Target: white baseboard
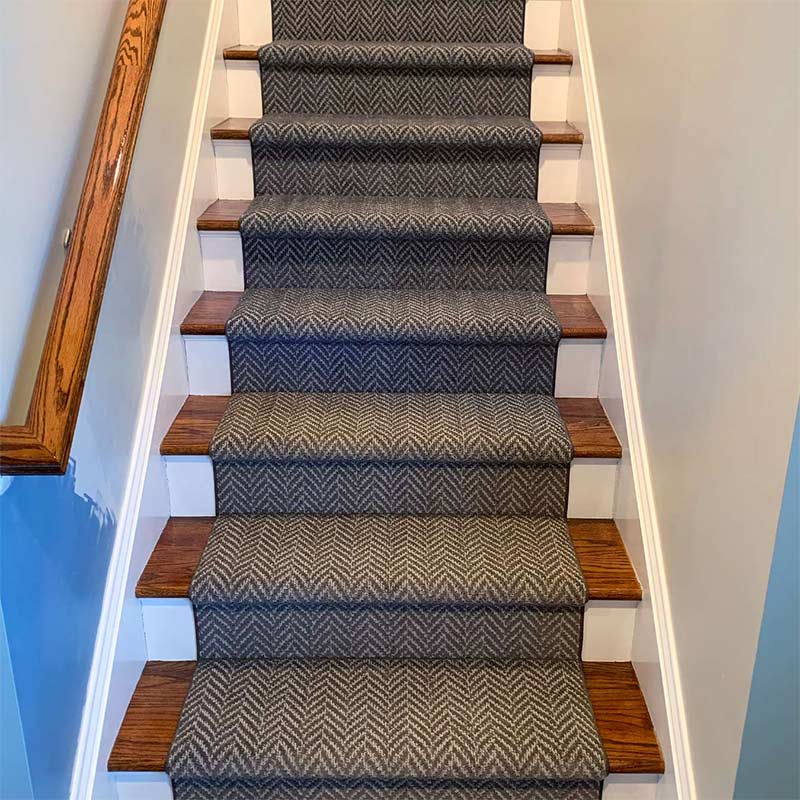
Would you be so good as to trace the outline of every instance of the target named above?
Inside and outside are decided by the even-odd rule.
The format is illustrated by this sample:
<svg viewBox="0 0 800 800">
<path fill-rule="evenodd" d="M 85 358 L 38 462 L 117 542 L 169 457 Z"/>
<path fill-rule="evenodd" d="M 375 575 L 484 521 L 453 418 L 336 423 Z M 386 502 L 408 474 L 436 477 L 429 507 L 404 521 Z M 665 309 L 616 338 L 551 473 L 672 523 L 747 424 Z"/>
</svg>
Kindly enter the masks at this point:
<svg viewBox="0 0 800 800">
<path fill-rule="evenodd" d="M 602 235 L 608 283 L 608 300 L 613 321 L 613 339 L 616 349 L 618 375 L 626 435 L 619 438 L 627 440 L 641 536 L 641 544 L 646 572 L 646 595 L 644 608 L 651 608 L 656 641 L 667 727 L 659 730 L 658 719 L 656 726 L 668 757 L 668 775 L 658 793 L 659 797 L 675 796 L 681 800 L 694 800 L 696 793 L 680 679 L 675 649 L 675 640 L 657 518 L 640 407 L 636 373 L 633 359 L 619 244 L 601 111 L 584 0 L 572 0 L 572 6 L 582 86 L 586 107 L 589 141 L 593 156 L 599 216 L 596 220 Z M 647 698 L 649 681 L 643 679 L 642 684 Z M 648 698 L 651 708 L 656 704 Z"/>
<path fill-rule="evenodd" d="M 93 797 L 110 684 L 115 658 L 143 489 L 152 447 L 154 430 L 187 230 L 189 224 L 197 162 L 205 120 L 205 111 L 224 0 L 212 0 L 203 48 L 200 78 L 197 85 L 173 220 L 151 351 L 143 384 L 128 476 L 107 577 L 102 608 L 77 746 L 70 789 L 70 800 L 86 800 Z"/>
</svg>

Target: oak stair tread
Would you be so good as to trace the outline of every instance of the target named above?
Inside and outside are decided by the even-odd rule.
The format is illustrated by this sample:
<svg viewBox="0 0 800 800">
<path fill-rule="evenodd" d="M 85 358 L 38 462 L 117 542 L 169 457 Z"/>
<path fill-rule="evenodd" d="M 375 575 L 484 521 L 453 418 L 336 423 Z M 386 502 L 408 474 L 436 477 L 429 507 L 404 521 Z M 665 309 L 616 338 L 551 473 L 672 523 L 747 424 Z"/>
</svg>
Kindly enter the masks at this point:
<svg viewBox="0 0 800 800">
<path fill-rule="evenodd" d="M 612 520 L 575 519 L 568 521 L 568 527 L 587 586 L 589 600 L 640 601 L 642 596 L 641 588 L 616 525 Z M 192 580 L 215 521 L 214 517 L 172 517 L 167 523 L 137 584 L 136 593 L 137 598 L 187 598 Z"/>
<path fill-rule="evenodd" d="M 204 291 L 187 314 L 181 326 L 181 334 L 189 336 L 225 336 L 225 325 L 245 292 L 241 291 Z M 558 320 L 562 327 L 564 339 L 605 339 L 607 335 L 606 328 L 587 295 L 548 295 L 549 299 Z"/>
<path fill-rule="evenodd" d="M 148 662 L 137 685 L 108 761 L 108 770 L 114 772 L 165 772 L 168 755 L 196 666 L 195 662 L 176 661 L 172 662 Z M 598 730 L 608 759 L 610 772 L 620 774 L 660 774 L 664 772 L 664 762 L 648 710 L 632 665 L 626 662 L 584 662 L 583 668 Z"/>
<path fill-rule="evenodd" d="M 211 395 L 207 396 L 194 395 L 189 396 L 162 441 L 161 454 L 165 456 L 208 456 L 211 441 L 230 399 L 229 396 Z M 621 445 L 599 401 L 595 398 L 555 398 L 573 444 L 576 458 L 598 458 L 619 459 L 622 454 Z"/>
<path fill-rule="evenodd" d="M 573 56 L 571 52 L 561 49 L 535 49 L 534 54 L 534 63 L 538 65 L 561 65 L 568 66 L 573 64 Z M 260 45 L 246 44 L 241 44 L 224 49 L 223 56 L 226 61 L 257 61 Z"/>
<path fill-rule="evenodd" d="M 568 122 L 543 121 L 534 123 L 542 131 L 542 144 L 550 144 L 579 145 L 583 143 L 583 133 Z M 211 128 L 211 139 L 219 141 L 249 141 L 250 128 L 260 119 L 243 117 L 231 117 Z M 291 116 L 301 118 L 309 115 L 296 114 Z"/>
<path fill-rule="evenodd" d="M 239 232 L 241 218 L 251 205 L 251 200 L 239 200 L 216 200 L 200 216 L 197 221 L 197 229 L 202 232 Z M 550 219 L 553 226 L 553 235 L 590 236 L 594 234 L 595 228 L 594 223 L 577 203 L 542 203 L 541 208 Z"/>
</svg>

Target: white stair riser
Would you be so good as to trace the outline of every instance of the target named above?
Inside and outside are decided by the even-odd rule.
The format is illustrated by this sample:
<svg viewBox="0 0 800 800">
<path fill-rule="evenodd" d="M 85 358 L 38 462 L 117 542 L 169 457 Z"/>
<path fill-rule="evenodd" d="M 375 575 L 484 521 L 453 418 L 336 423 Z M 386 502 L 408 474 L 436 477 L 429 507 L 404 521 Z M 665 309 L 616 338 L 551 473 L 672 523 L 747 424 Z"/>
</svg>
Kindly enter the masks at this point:
<svg viewBox="0 0 800 800">
<path fill-rule="evenodd" d="M 559 44 L 561 17 L 563 6 L 563 0 L 526 0 L 524 44 L 531 49 L 556 49 Z M 263 0 L 236 0 L 241 43 L 264 43 L 272 41 L 271 5 Z"/>
<path fill-rule="evenodd" d="M 118 800 L 173 800 L 173 794 L 170 780 L 166 773 L 114 773 L 113 778 Z M 605 781 L 602 800 L 655 800 L 660 775 L 612 775 Z"/>
<path fill-rule="evenodd" d="M 588 290 L 588 276 L 593 236 L 554 236 L 551 241 L 548 265 L 547 292 L 551 294 L 586 294 Z M 205 289 L 209 291 L 242 291 L 244 287 L 244 276 L 242 246 L 240 234 L 236 232 L 202 232 L 200 236 L 202 249 Z"/>
<path fill-rule="evenodd" d="M 148 661 L 197 660 L 196 630 L 192 604 L 188 598 L 164 599 L 140 599 L 140 604 L 147 646 Z M 586 661 L 629 661 L 631 657 L 631 648 L 634 620 L 638 603 L 634 601 L 590 601 L 587 605 L 584 620 L 584 636 L 582 658 Z"/>
<path fill-rule="evenodd" d="M 559 43 L 561 15 L 563 6 L 563 0 L 526 0 L 524 44 L 531 49 L 556 49 Z M 237 0 L 237 6 L 240 37 L 242 43 L 264 43 L 272 41 L 271 6 L 264 0 Z"/>
<path fill-rule="evenodd" d="M 563 121 L 567 119 L 567 108 L 569 81 L 571 65 L 534 65 L 531 98 L 531 119 L 543 121 Z M 229 97 L 229 112 L 231 117 L 261 117 L 263 113 L 260 67 L 257 61 L 248 61 L 226 60 L 226 68 Z"/>
<path fill-rule="evenodd" d="M 189 383 L 189 392 L 193 395 L 231 395 L 230 364 L 227 339 L 223 336 L 200 336 L 193 335 L 184 337 Z M 558 353 L 555 394 L 559 397 L 597 397 L 604 340 L 562 340 Z"/>
<path fill-rule="evenodd" d="M 543 145 L 541 153 L 539 183 L 539 202 L 575 202 L 576 198 L 578 173 L 581 149 L 580 145 Z M 215 140 L 214 148 L 219 199 L 229 200 L 252 199 L 254 195 L 253 165 L 251 147 L 248 141 Z"/>
<path fill-rule="evenodd" d="M 170 494 L 171 515 L 175 517 L 216 516 L 216 511 L 213 469 L 211 459 L 206 456 L 165 456 L 164 461 Z M 568 517 L 604 519 L 612 518 L 617 475 L 618 461 L 614 459 L 579 459 L 574 460 L 571 467 L 568 506 Z"/>
</svg>

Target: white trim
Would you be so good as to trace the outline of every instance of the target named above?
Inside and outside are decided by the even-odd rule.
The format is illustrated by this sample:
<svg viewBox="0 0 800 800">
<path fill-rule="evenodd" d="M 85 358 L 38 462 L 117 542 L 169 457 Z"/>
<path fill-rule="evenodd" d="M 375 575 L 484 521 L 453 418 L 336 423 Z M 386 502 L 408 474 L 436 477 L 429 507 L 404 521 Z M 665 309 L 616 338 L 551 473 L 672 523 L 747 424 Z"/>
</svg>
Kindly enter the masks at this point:
<svg viewBox="0 0 800 800">
<path fill-rule="evenodd" d="M 201 68 L 187 140 L 187 144 L 169 250 L 165 267 L 166 275 L 160 299 L 151 354 L 144 383 L 127 481 L 109 567 L 74 763 L 70 791 L 70 800 L 86 800 L 93 795 L 106 708 L 141 500 L 153 436 L 184 249 L 192 204 L 197 165 L 205 122 L 205 110 L 209 94 L 224 0 L 212 0 L 210 18 L 203 49 Z"/>
<path fill-rule="evenodd" d="M 573 0 L 573 14 L 583 77 L 586 105 L 593 149 L 602 230 L 617 348 L 617 355 L 635 488 L 653 610 L 658 651 L 663 682 L 676 788 L 679 800 L 695 800 L 696 791 L 671 613 L 658 524 L 643 427 L 631 340 L 609 168 L 604 139 L 604 130 L 585 10 L 584 0 Z"/>
</svg>

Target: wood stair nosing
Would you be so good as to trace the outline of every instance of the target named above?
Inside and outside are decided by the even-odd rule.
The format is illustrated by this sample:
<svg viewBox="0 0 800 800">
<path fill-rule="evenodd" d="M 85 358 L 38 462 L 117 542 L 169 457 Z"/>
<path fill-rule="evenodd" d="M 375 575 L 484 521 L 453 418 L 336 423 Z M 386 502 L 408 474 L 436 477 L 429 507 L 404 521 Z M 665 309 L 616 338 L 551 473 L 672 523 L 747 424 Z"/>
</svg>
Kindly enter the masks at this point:
<svg viewBox="0 0 800 800">
<path fill-rule="evenodd" d="M 110 772 L 163 772 L 195 668 L 195 662 L 176 661 L 172 662 L 150 662 L 146 665 L 129 705 L 108 762 Z M 664 762 L 648 710 L 632 665 L 626 662 L 609 663 L 585 662 L 583 668 L 597 726 L 612 774 L 660 774 L 664 772 Z"/>
<path fill-rule="evenodd" d="M 571 52 L 561 49 L 535 49 L 534 54 L 534 65 L 552 65 L 571 66 L 573 62 L 573 56 Z M 224 49 L 223 56 L 226 61 L 257 61 L 260 46 L 251 44 L 241 44 Z"/>
<path fill-rule="evenodd" d="M 181 325 L 180 332 L 186 336 L 225 336 L 225 325 L 243 295 L 242 291 L 204 291 L 187 314 Z M 608 330 L 587 295 L 550 295 L 549 300 L 562 327 L 563 337 L 570 339 L 606 339 Z"/>
<path fill-rule="evenodd" d="M 210 443 L 221 420 L 230 398 L 223 395 L 193 395 L 188 397 L 162 441 L 160 453 L 164 456 L 208 456 Z M 555 398 L 573 444 L 576 458 L 609 459 L 619 459 L 622 454 L 621 446 L 598 398 Z"/>
<path fill-rule="evenodd" d="M 214 517 L 175 517 L 168 521 L 137 584 L 136 597 L 142 599 L 173 599 L 189 597 L 190 586 L 215 522 Z M 568 521 L 569 530 L 587 586 L 589 600 L 626 601 L 641 601 L 642 595 L 641 588 L 616 525 L 612 520 L 577 519 Z"/>
<path fill-rule="evenodd" d="M 568 122 L 542 121 L 535 123 L 542 132 L 542 144 L 579 145 L 583 143 L 583 133 Z M 211 128 L 211 139 L 217 141 L 249 141 L 249 132 L 252 125 L 259 120 L 255 118 L 231 117 Z"/>
<path fill-rule="evenodd" d="M 542 203 L 541 207 L 551 220 L 553 228 L 552 232 L 554 236 L 593 236 L 595 231 L 595 225 L 583 209 L 576 203 Z M 197 220 L 197 229 L 202 232 L 238 232 L 240 228 L 240 220 L 251 204 L 252 200 L 226 200 L 218 199 L 209 206 Z"/>
</svg>

